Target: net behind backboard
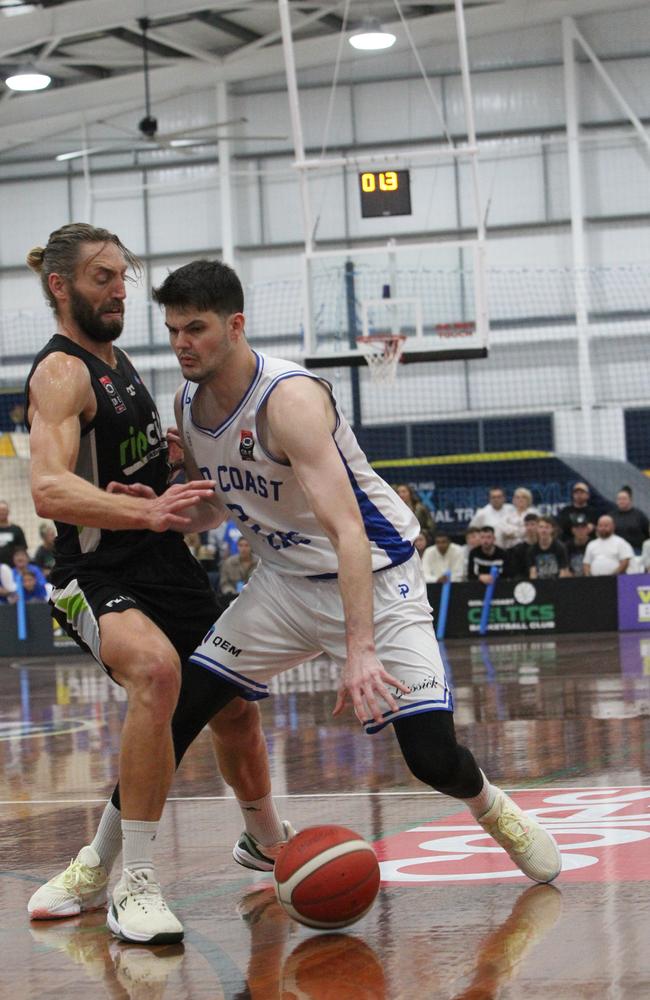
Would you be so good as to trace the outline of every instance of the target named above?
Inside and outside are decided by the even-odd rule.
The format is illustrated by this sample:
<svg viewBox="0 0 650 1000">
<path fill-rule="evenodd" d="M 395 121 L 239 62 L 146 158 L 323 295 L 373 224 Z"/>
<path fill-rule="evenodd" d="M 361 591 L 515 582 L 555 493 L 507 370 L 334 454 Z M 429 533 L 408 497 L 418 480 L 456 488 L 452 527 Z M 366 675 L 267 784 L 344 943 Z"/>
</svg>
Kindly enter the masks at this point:
<svg viewBox="0 0 650 1000">
<path fill-rule="evenodd" d="M 405 336 L 403 361 L 444 360 L 486 356 L 488 332 L 483 259 L 477 243 L 449 246 L 439 243 L 334 251 L 315 251 L 306 256 L 305 265 L 307 312 L 304 355 L 307 367 L 322 367 L 333 364 L 356 365 L 366 363 L 357 343 L 359 337 L 381 335 Z"/>
</svg>

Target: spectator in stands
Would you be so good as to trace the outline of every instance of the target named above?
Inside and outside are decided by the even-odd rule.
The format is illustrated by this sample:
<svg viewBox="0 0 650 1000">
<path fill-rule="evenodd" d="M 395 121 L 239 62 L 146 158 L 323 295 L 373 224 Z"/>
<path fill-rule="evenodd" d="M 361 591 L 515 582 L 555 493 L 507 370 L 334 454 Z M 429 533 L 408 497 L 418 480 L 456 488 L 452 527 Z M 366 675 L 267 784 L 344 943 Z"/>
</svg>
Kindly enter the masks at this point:
<svg viewBox="0 0 650 1000">
<path fill-rule="evenodd" d="M 641 553 L 642 547 L 650 532 L 650 522 L 644 512 L 632 505 L 632 489 L 628 486 L 622 486 L 616 497 L 616 508 L 612 513 L 616 534 L 626 540 L 637 555 Z"/>
<path fill-rule="evenodd" d="M 6 563 L 0 563 L 0 604 L 13 604 L 17 599 L 17 587 L 13 575 L 11 566 Z"/>
<path fill-rule="evenodd" d="M 422 559 L 425 551 L 431 546 L 431 542 L 427 534 L 421 531 L 416 537 L 414 541 L 414 547 Z"/>
<path fill-rule="evenodd" d="M 444 582 L 448 571 L 451 575 L 451 582 L 460 582 L 463 577 L 463 550 L 461 546 L 452 542 L 450 538 L 445 532 L 439 530 L 435 532 L 434 544 L 426 549 L 422 558 L 422 566 L 426 582 Z"/>
<path fill-rule="evenodd" d="M 24 579 L 25 573 L 31 573 L 35 578 L 36 582 L 36 586 L 32 591 L 33 595 L 32 599 L 47 600 L 48 596 L 48 592 L 47 583 L 43 573 L 38 566 L 31 562 L 26 548 L 22 546 L 15 546 L 12 554 L 11 565 L 13 578 L 16 583 L 19 577 Z"/>
<path fill-rule="evenodd" d="M 398 484 L 394 489 L 400 497 L 413 512 L 418 520 L 422 530 L 427 536 L 430 544 L 435 532 L 435 526 L 431 510 L 422 502 L 414 489 L 410 486 L 406 484 Z"/>
<path fill-rule="evenodd" d="M 524 540 L 525 536 L 524 517 L 529 513 L 540 514 L 532 505 L 532 493 L 526 487 L 518 487 L 513 494 L 512 511 L 504 516 L 500 526 L 501 546 L 507 550 L 511 549 Z"/>
<path fill-rule="evenodd" d="M 524 527 L 524 539 L 506 551 L 506 557 L 503 575 L 510 579 L 520 580 L 529 579 L 529 568 L 528 553 L 531 547 L 537 543 L 538 538 L 537 527 L 539 516 L 537 512 L 530 510 L 524 515 L 523 523 Z"/>
<path fill-rule="evenodd" d="M 640 558 L 641 572 L 650 573 L 650 538 L 644 541 Z"/>
<path fill-rule="evenodd" d="M 589 542 L 586 549 L 584 563 L 584 576 L 615 575 L 626 573 L 630 560 L 633 556 L 633 550 L 627 541 L 615 534 L 614 521 L 611 515 L 602 515 L 598 520 L 596 528 L 597 537 Z"/>
<path fill-rule="evenodd" d="M 571 515 L 571 527 L 572 537 L 566 545 L 570 575 L 574 577 L 584 576 L 584 560 L 586 549 L 590 539 L 590 527 L 586 514 L 578 512 Z"/>
<path fill-rule="evenodd" d="M 556 522 L 550 516 L 539 516 L 537 523 L 538 541 L 530 547 L 528 554 L 529 579 L 555 579 L 569 576 L 568 559 L 567 552 L 564 544 L 556 539 Z"/>
<path fill-rule="evenodd" d="M 25 602 L 48 601 L 47 584 L 39 582 L 34 572 L 27 569 L 22 573 L 22 579 L 24 594 Z"/>
<path fill-rule="evenodd" d="M 50 520 L 39 524 L 39 534 L 41 539 L 41 543 L 36 552 L 33 560 L 34 564 L 40 568 L 46 580 L 49 580 L 50 572 L 54 566 L 55 560 L 54 548 L 57 534 L 54 524 Z"/>
<path fill-rule="evenodd" d="M 498 547 L 503 549 L 503 542 L 502 529 L 505 519 L 515 513 L 515 507 L 506 501 L 504 489 L 497 485 L 489 489 L 489 501 L 487 505 L 478 509 L 470 522 L 470 527 L 477 527 L 481 529 L 486 526 L 492 527 L 495 533 L 495 540 Z"/>
<path fill-rule="evenodd" d="M 465 532 L 465 544 L 461 547 L 463 555 L 463 581 L 468 579 L 469 556 L 472 550 L 480 545 L 480 529 L 476 528 L 468 527 Z"/>
<path fill-rule="evenodd" d="M 597 520 L 597 511 L 590 503 L 590 489 L 586 483 L 580 481 L 575 483 L 572 489 L 572 502 L 559 510 L 557 519 L 560 531 L 559 539 L 566 544 L 571 538 L 571 515 L 577 513 L 586 514 L 587 522 L 590 526 L 590 535 L 593 534 Z"/>
<path fill-rule="evenodd" d="M 245 538 L 240 537 L 237 543 L 238 553 L 225 559 L 220 568 L 220 590 L 223 595 L 237 595 L 243 588 L 260 560 L 253 554 L 250 544 Z"/>
<path fill-rule="evenodd" d="M 15 546 L 20 546 L 27 547 L 26 539 L 23 531 L 21 527 L 15 524 L 10 523 L 9 518 L 10 509 L 8 504 L 5 500 L 0 500 L 0 561 L 9 564 L 11 561 L 11 555 Z"/>
<path fill-rule="evenodd" d="M 502 572 L 505 559 L 505 551 L 495 544 L 495 530 L 491 525 L 486 525 L 480 529 L 480 545 L 472 549 L 469 556 L 468 573 L 468 580 L 479 580 L 486 585 L 492 582 L 492 577 L 490 573 L 491 568 L 495 566 Z"/>
</svg>

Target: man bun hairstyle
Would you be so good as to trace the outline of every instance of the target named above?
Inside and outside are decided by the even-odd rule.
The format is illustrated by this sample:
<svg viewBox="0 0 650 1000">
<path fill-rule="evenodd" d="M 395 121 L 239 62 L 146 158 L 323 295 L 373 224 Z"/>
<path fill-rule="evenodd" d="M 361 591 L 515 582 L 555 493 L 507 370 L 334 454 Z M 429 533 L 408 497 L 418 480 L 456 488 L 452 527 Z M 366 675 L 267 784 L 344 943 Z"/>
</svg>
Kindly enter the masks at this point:
<svg viewBox="0 0 650 1000">
<path fill-rule="evenodd" d="M 117 235 L 105 229 L 82 223 L 70 223 L 52 232 L 45 247 L 35 246 L 28 253 L 26 259 L 27 266 L 40 276 L 42 290 L 49 304 L 56 313 L 57 306 L 56 300 L 49 287 L 49 275 L 58 274 L 68 281 L 72 281 L 78 263 L 81 246 L 90 243 L 113 243 L 122 253 L 128 265 L 138 277 L 142 271 L 142 264 L 135 254 L 126 248 Z"/>
<path fill-rule="evenodd" d="M 241 283 L 235 271 L 227 265 L 219 261 L 200 259 L 191 262 L 169 272 L 162 284 L 157 288 L 152 288 L 152 299 L 161 306 L 182 309 L 195 309 L 202 312 L 213 312 L 219 315 L 226 316 L 244 311 L 244 296 Z"/>
</svg>

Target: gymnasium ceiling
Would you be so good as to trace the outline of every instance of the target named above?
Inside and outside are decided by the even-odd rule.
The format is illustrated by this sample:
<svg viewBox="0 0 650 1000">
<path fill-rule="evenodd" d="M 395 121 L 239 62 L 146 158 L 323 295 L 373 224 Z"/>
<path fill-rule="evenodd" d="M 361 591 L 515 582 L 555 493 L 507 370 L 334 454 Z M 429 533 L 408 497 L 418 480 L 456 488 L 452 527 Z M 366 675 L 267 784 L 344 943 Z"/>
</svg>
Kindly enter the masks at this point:
<svg viewBox="0 0 650 1000">
<path fill-rule="evenodd" d="M 284 73 L 278 0 L 75 0 L 0 0 L 0 157 L 28 155 L 31 144 L 45 142 L 60 149 L 78 144 L 82 121 L 97 132 L 97 123 L 104 123 L 115 141 L 119 138 L 122 122 L 132 131 L 144 109 L 142 60 L 143 42 L 138 20 L 149 18 L 148 49 L 152 106 L 180 95 L 208 89 L 221 79 L 234 88 Z M 565 15 L 575 16 L 644 6 L 643 0 L 465 0 L 468 38 L 558 21 Z M 345 0 L 289 0 L 298 71 L 333 65 L 337 59 Z M 398 3 L 419 48 L 452 41 L 457 37 L 453 2 L 419 3 L 402 0 Z M 409 43 L 394 0 L 351 0 L 349 26 L 353 27 L 370 11 L 398 36 L 393 52 L 408 50 Z M 54 81 L 48 90 L 33 94 L 16 94 L 4 86 L 4 77 L 28 64 L 48 73 Z M 347 45 L 342 47 L 342 70 L 360 55 Z"/>
</svg>

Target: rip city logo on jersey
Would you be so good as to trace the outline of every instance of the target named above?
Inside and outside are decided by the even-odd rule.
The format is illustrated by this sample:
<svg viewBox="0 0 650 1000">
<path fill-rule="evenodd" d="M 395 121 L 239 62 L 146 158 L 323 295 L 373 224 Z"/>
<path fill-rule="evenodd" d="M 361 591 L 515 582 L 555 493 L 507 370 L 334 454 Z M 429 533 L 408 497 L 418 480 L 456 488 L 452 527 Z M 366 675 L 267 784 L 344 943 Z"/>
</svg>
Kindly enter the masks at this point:
<svg viewBox="0 0 650 1000">
<path fill-rule="evenodd" d="M 126 406 L 116 390 L 109 376 L 105 375 L 100 377 L 99 380 L 110 398 L 116 413 L 120 413 L 125 412 Z"/>
<path fill-rule="evenodd" d="M 151 411 L 152 420 L 144 429 L 132 426 L 128 427 L 128 437 L 119 443 L 119 461 L 124 475 L 131 475 L 138 470 L 167 450 L 167 442 L 162 430 L 157 412 Z"/>
<path fill-rule="evenodd" d="M 405 599 L 410 591 L 410 587 L 405 583 L 399 583 L 398 586 L 399 592 L 401 597 Z"/>
<path fill-rule="evenodd" d="M 254 461 L 255 459 L 253 453 L 255 442 L 253 432 L 249 430 L 242 430 L 240 434 L 240 444 L 239 449 L 242 460 L 249 461 Z"/>
</svg>

